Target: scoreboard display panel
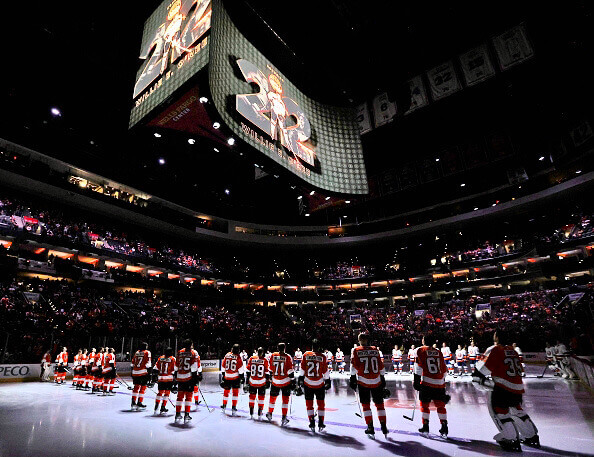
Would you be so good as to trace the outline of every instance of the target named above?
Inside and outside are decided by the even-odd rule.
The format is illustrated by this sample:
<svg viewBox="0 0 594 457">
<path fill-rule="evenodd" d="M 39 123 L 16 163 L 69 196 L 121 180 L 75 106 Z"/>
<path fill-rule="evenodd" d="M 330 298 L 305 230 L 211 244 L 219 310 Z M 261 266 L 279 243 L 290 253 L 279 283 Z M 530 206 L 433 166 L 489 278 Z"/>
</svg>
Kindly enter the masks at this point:
<svg viewBox="0 0 594 457">
<path fill-rule="evenodd" d="M 339 107 L 322 104 L 306 96 L 240 33 L 225 10 L 221 0 L 213 0 L 210 42 L 209 84 L 214 104 L 223 121 L 238 137 L 313 186 L 336 193 L 355 194 L 368 194 L 368 186 L 360 136 L 354 108 Z M 321 79 L 319 84 L 331 84 L 331 81 Z"/>
<path fill-rule="evenodd" d="M 131 113 L 129 127 L 132 127 L 151 113 L 164 102 L 182 85 L 208 64 L 209 50 L 208 32 L 210 31 L 212 10 L 211 0 L 165 0 L 154 12 L 145 23 L 140 53 L 141 65 L 137 74 L 133 91 L 133 107 Z"/>
</svg>

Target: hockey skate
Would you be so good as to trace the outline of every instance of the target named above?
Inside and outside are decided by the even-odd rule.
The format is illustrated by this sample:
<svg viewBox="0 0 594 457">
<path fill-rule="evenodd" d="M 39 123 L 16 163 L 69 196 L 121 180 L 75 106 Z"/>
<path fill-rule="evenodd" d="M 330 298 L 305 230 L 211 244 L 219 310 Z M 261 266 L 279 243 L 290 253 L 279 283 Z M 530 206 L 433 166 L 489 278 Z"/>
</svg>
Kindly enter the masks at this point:
<svg viewBox="0 0 594 457">
<path fill-rule="evenodd" d="M 237 409 L 234 405 L 232 408 L 231 414 L 232 416 L 236 416 L 237 414 Z"/>
<path fill-rule="evenodd" d="M 142 410 L 146 409 L 147 406 L 145 404 L 138 402 L 136 406 L 138 410 L 139 410 L 143 409 Z"/>
<path fill-rule="evenodd" d="M 181 413 L 177 412 L 175 416 L 174 420 L 176 423 L 181 421 L 182 419 Z"/>
<path fill-rule="evenodd" d="M 226 409 L 226 405 L 221 405 L 221 406 L 220 408 L 222 413 L 225 413 Z"/>
<path fill-rule="evenodd" d="M 137 405 L 135 401 L 132 401 L 130 409 L 132 410 L 130 411 L 134 411 L 136 410 L 137 412 L 138 408 Z"/>
<path fill-rule="evenodd" d="M 498 441 L 497 442 L 503 450 L 508 451 L 517 452 L 521 452 L 521 448 L 520 441 L 519 439 L 514 440 L 502 439 Z"/>
<path fill-rule="evenodd" d="M 186 424 L 186 423 L 191 421 L 192 419 L 192 418 L 189 413 L 185 413 L 183 420 L 184 424 Z"/>
<path fill-rule="evenodd" d="M 285 426 L 290 422 L 288 418 L 285 416 L 283 416 L 281 420 L 281 426 Z"/>
<path fill-rule="evenodd" d="M 380 423 L 381 430 L 386 438 L 389 432 L 388 427 L 387 429 L 387 424 L 383 422 Z"/>
<path fill-rule="evenodd" d="M 322 421 L 319 421 L 318 426 L 318 431 L 321 432 L 325 432 L 326 426 Z"/>
<path fill-rule="evenodd" d="M 272 422 L 272 414 L 273 413 L 269 412 L 267 413 L 266 414 L 266 419 L 270 422 Z"/>
<path fill-rule="evenodd" d="M 367 429 L 365 429 L 365 434 L 366 434 L 371 438 L 375 438 L 375 430 L 373 424 L 374 423 L 369 423 L 367 427 Z"/>
<path fill-rule="evenodd" d="M 419 433 L 424 434 L 426 434 L 425 435 L 429 433 L 429 421 L 427 420 L 423 420 L 423 425 L 419 430 L 418 428 Z"/>
<path fill-rule="evenodd" d="M 160 414 L 163 415 L 167 413 L 168 411 L 168 409 L 163 407 L 160 410 Z"/>
<path fill-rule="evenodd" d="M 541 447 L 539 439 L 539 437 L 537 434 L 530 438 L 526 438 L 521 441 L 524 444 L 528 446 L 539 448 Z"/>
<path fill-rule="evenodd" d="M 309 427 L 311 431 L 315 433 L 315 419 L 313 418 L 311 418 L 309 422 Z"/>
<path fill-rule="evenodd" d="M 447 438 L 448 432 L 448 426 L 447 421 L 443 421 L 441 424 L 441 428 L 440 428 L 439 432 L 442 437 L 443 438 Z"/>
</svg>

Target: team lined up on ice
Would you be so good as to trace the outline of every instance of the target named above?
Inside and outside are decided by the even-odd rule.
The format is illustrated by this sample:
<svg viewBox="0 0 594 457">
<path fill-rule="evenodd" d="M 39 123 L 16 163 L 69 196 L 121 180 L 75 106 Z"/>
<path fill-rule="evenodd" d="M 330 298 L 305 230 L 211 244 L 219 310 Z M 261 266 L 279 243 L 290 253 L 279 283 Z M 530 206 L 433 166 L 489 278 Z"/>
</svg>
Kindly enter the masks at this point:
<svg viewBox="0 0 594 457">
<path fill-rule="evenodd" d="M 94 347 L 89 354 L 88 349 L 79 349 L 78 353 L 74 356 L 72 374 L 72 385 L 78 389 L 85 390 L 92 389 L 92 393 L 102 392 L 105 395 L 115 395 L 114 390 L 117 375 L 116 370 L 116 364 L 115 349 L 106 347 L 97 351 Z M 54 384 L 61 385 L 65 383 L 66 373 L 70 371 L 68 367 L 69 360 L 67 348 L 63 347 L 62 351 L 58 354 L 55 360 L 54 373 Z M 49 349 L 44 355 L 41 361 L 41 373 L 40 377 L 42 381 L 49 381 L 51 368 L 51 354 Z"/>
<path fill-rule="evenodd" d="M 325 391 L 330 388 L 329 362 L 325 354 L 319 351 L 317 340 L 313 340 L 306 352 L 301 354 L 301 361 L 297 364 L 287 352 L 284 343 L 278 343 L 278 350 L 267 357 L 262 347 L 244 363 L 237 343 L 223 359 L 221 386 L 223 390 L 221 410 L 225 413 L 230 399 L 232 415 L 236 415 L 241 385 L 249 394 L 250 417 L 255 419 L 256 405 L 258 421 L 262 419 L 266 406 L 266 392 L 269 388 L 266 419 L 272 422 L 277 396 L 281 396 L 281 426 L 287 426 L 292 394 L 304 395 L 310 430 L 316 432 L 314 398 L 317 404 L 317 431 L 325 430 Z M 492 384 L 488 402 L 490 415 L 499 431 L 494 438 L 505 450 L 521 450 L 520 442 L 536 447 L 540 446 L 537 430 L 531 419 L 522 409 L 523 379 L 523 367 L 517 349 L 507 344 L 509 340 L 505 330 L 494 332 L 494 345 L 487 349 L 475 366 L 473 377 L 483 385 Z M 385 371 L 383 356 L 377 347 L 370 345 L 369 336 L 363 332 L 359 337 L 359 344 L 351 351 L 350 386 L 355 391 L 362 415 L 367 425 L 366 434 L 374 437 L 375 431 L 371 407 L 373 401 L 382 433 L 388 434 L 384 399 L 390 395 L 386 388 Z M 443 352 L 434 347 L 430 336 L 425 336 L 421 347 L 416 349 L 413 366 L 414 380 L 413 387 L 417 390 L 422 416 L 422 426 L 418 431 L 426 435 L 429 431 L 430 403 L 435 405 L 440 423 L 440 435 L 448 437 L 448 422 L 446 406 L 451 397 L 446 393 L 446 374 L 448 370 Z M 194 390 L 199 388 L 202 369 L 199 356 L 190 340 L 186 340 L 175 358 L 170 348 L 159 358 L 155 366 L 158 371 L 159 391 L 155 405 L 155 415 L 161 401 L 162 412 L 171 391 L 177 388 L 176 412 L 175 421 L 181 422 L 184 409 L 184 424 L 192 419 L 189 413 Z M 135 353 L 133 361 L 134 392 L 142 394 L 148 382 L 151 365 L 151 355 L 146 346 Z M 133 395 L 132 408 L 146 406 L 138 403 Z"/>
</svg>

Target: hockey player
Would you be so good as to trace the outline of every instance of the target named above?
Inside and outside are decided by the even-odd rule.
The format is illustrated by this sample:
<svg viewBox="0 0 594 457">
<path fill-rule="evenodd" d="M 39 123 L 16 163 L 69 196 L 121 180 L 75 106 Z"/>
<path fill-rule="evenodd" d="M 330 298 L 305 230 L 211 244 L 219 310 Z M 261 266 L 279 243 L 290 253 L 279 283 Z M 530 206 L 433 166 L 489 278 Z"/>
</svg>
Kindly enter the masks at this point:
<svg viewBox="0 0 594 457">
<path fill-rule="evenodd" d="M 100 348 L 99 352 L 96 354 L 93 367 L 92 366 L 93 382 L 93 387 L 92 392 L 99 392 L 102 388 L 102 367 L 101 367 L 104 350 L 104 348 Z"/>
<path fill-rule="evenodd" d="M 333 366 L 334 356 L 330 350 L 328 348 L 325 352 L 325 355 L 327 360 L 328 372 L 331 373 L 333 372 Z"/>
<path fill-rule="evenodd" d="M 115 348 L 110 348 L 112 349 L 107 349 L 104 358 L 102 372 L 104 382 L 103 383 L 103 395 L 116 395 L 113 391 L 115 386 L 116 372 L 116 367 Z"/>
<path fill-rule="evenodd" d="M 76 355 L 74 356 L 73 361 L 73 373 L 72 386 L 77 388 L 78 390 L 78 384 L 80 373 L 81 363 L 82 349 L 79 349 Z"/>
<path fill-rule="evenodd" d="M 232 416 L 237 415 L 237 405 L 239 397 L 239 389 L 241 384 L 244 384 L 245 380 L 244 378 L 245 368 L 242 360 L 240 356 L 240 348 L 238 344 L 234 344 L 230 352 L 225 355 L 222 362 L 222 367 L 223 377 L 221 382 L 221 386 L 224 390 L 223 399 L 221 409 L 224 414 L 228 401 L 230 391 L 232 395 Z"/>
<path fill-rule="evenodd" d="M 304 388 L 306 407 L 309 420 L 309 427 L 312 432 L 315 432 L 315 427 L 314 406 L 313 401 L 315 396 L 317 401 L 318 413 L 318 431 L 323 431 L 326 427 L 324 423 L 325 413 L 325 391 L 331 387 L 330 376 L 328 370 L 328 362 L 325 355 L 318 351 L 318 342 L 315 338 L 311 344 L 311 350 L 304 353 L 299 375 L 299 382 Z"/>
<path fill-rule="evenodd" d="M 521 364 L 522 370 L 521 376 L 524 377 L 526 376 L 524 359 L 523 358 L 523 354 L 522 350 L 518 347 L 516 343 L 513 343 L 512 346 L 517 353 Z"/>
<path fill-rule="evenodd" d="M 49 349 L 48 349 L 43 356 L 41 360 L 41 372 L 40 379 L 44 382 L 50 382 L 50 377 L 51 357 L 51 353 Z"/>
<path fill-rule="evenodd" d="M 577 377 L 571 368 L 569 360 L 570 353 L 565 344 L 564 345 L 561 341 L 557 341 L 557 344 L 554 348 L 554 356 L 558 367 L 560 371 L 563 378 L 570 379 L 576 379 Z"/>
<path fill-rule="evenodd" d="M 79 381 L 77 387 L 79 389 L 86 389 L 86 378 L 88 371 L 88 350 L 84 349 L 80 357 L 81 368 L 79 375 Z"/>
<path fill-rule="evenodd" d="M 452 353 L 450 348 L 445 341 L 442 344 L 441 352 L 443 356 L 448 372 L 449 376 L 454 374 L 454 369 L 452 361 Z"/>
<path fill-rule="evenodd" d="M 303 355 L 302 351 L 298 347 L 294 354 L 294 371 L 297 377 L 300 370 L 300 368 Z"/>
<path fill-rule="evenodd" d="M 474 340 L 471 340 L 470 344 L 468 347 L 468 361 L 470 373 L 474 372 L 475 367 L 479 357 L 479 348 L 475 345 Z"/>
<path fill-rule="evenodd" d="M 60 385 L 64 383 L 66 375 L 68 363 L 68 357 L 67 348 L 63 346 L 62 352 L 58 354 L 55 361 L 56 365 L 54 372 L 54 380 L 55 384 Z"/>
<path fill-rule="evenodd" d="M 274 410 L 277 397 L 279 393 L 282 393 L 282 413 L 281 426 L 286 426 L 289 422 L 287 416 L 291 392 L 295 388 L 296 384 L 294 377 L 293 361 L 290 355 L 285 352 L 286 347 L 285 343 L 279 343 L 277 347 L 278 351 L 272 354 L 269 362 L 270 366 L 271 380 L 271 387 L 269 399 L 269 410 L 266 417 L 270 423 L 272 420 L 272 414 Z"/>
<path fill-rule="evenodd" d="M 258 420 L 262 419 L 264 405 L 266 393 L 266 389 L 270 386 L 270 371 L 268 361 L 264 356 L 264 350 L 261 346 L 257 351 L 257 355 L 250 357 L 247 363 L 247 383 L 249 387 L 249 400 L 250 418 L 253 419 L 254 413 L 254 408 L 257 394 L 258 410 Z"/>
<path fill-rule="evenodd" d="M 430 404 L 433 401 L 437 409 L 437 412 L 441 425 L 439 432 L 443 437 L 447 437 L 448 432 L 447 413 L 445 405 L 449 402 L 449 397 L 445 391 L 445 376 L 447 371 L 443 354 L 439 350 L 428 345 L 433 343 L 432 337 L 428 336 L 424 336 L 422 340 L 423 345 L 417 351 L 417 356 L 414 368 L 414 381 L 413 388 L 419 392 L 420 409 L 422 414 L 422 426 L 419 430 L 420 433 L 429 433 Z"/>
<path fill-rule="evenodd" d="M 530 417 L 524 412 L 521 405 L 524 388 L 521 374 L 523 370 L 517 353 L 512 346 L 508 345 L 508 333 L 504 330 L 497 330 L 494 334 L 494 345 L 486 350 L 484 360 L 478 362 L 475 373 L 483 384 L 487 376 L 491 376 L 494 383 L 493 391 L 489 393 L 489 411 L 493 420 L 500 432 L 493 437 L 503 449 L 508 451 L 512 450 L 521 451 L 520 439 L 524 443 L 531 446 L 540 447 L 538 432 Z"/>
<path fill-rule="evenodd" d="M 392 359 L 393 369 L 395 374 L 401 374 L 402 372 L 402 358 L 403 354 L 401 349 L 396 345 L 395 345 L 392 351 Z"/>
<path fill-rule="evenodd" d="M 458 375 L 462 377 L 462 373 L 467 374 L 466 358 L 466 350 L 460 345 L 458 345 L 458 348 L 455 353 L 456 363 L 456 365 L 458 369 Z"/>
<path fill-rule="evenodd" d="M 175 423 L 182 420 L 181 412 L 183 407 L 185 413 L 183 419 L 184 423 L 191 421 L 190 410 L 195 385 L 202 380 L 202 369 L 198 353 L 193 348 L 193 343 L 190 339 L 186 339 L 183 343 L 183 348 L 178 352 L 175 364 L 174 375 L 174 382 L 177 382 L 178 394 L 177 392 Z"/>
<path fill-rule="evenodd" d="M 337 347 L 337 353 L 336 351 L 335 357 L 337 368 L 339 374 L 344 374 L 345 364 L 344 358 L 344 354 L 339 347 L 338 349 Z"/>
<path fill-rule="evenodd" d="M 132 367 L 132 377 L 134 386 L 131 403 L 131 410 L 138 410 L 146 408 L 146 404 L 143 404 L 144 397 L 149 379 L 149 371 L 152 365 L 151 360 L 151 354 L 148 348 L 148 343 L 142 342 L 133 357 L 131 365 Z"/>
<path fill-rule="evenodd" d="M 155 365 L 155 368 L 158 373 L 158 393 L 156 397 L 154 408 L 154 414 L 158 414 L 159 407 L 161 403 L 159 414 L 164 414 L 169 411 L 166 407 L 173 385 L 174 374 L 176 365 L 176 359 L 173 355 L 173 349 L 169 347 L 164 350 L 164 355 L 160 356 Z"/>
<path fill-rule="evenodd" d="M 248 366 L 247 365 L 247 362 L 249 357 L 247 352 L 246 352 L 244 348 L 240 353 L 240 357 L 241 357 L 244 367 Z"/>
<path fill-rule="evenodd" d="M 415 360 L 416 356 L 416 352 L 415 345 L 411 345 L 411 347 L 408 352 L 409 370 L 409 374 L 413 374 Z"/>
<path fill-rule="evenodd" d="M 553 370 L 555 375 L 556 376 L 560 376 L 560 373 L 558 368 L 556 365 L 554 360 L 555 356 L 554 346 L 550 345 L 549 341 L 548 343 L 547 341 L 545 349 L 546 360 L 547 366 Z"/>
<path fill-rule="evenodd" d="M 386 384 L 385 377 L 385 372 L 383 360 L 377 347 L 369 345 L 369 335 L 366 333 L 360 333 L 358 339 L 360 345 L 353 350 L 351 358 L 351 375 L 349 385 L 354 390 L 358 390 L 362 409 L 365 421 L 368 427 L 364 432 L 371 437 L 375 435 L 373 420 L 370 404 L 372 398 L 375 405 L 382 432 L 387 436 L 388 432 L 386 421 L 386 415 L 384 405 L 384 392 Z"/>
</svg>

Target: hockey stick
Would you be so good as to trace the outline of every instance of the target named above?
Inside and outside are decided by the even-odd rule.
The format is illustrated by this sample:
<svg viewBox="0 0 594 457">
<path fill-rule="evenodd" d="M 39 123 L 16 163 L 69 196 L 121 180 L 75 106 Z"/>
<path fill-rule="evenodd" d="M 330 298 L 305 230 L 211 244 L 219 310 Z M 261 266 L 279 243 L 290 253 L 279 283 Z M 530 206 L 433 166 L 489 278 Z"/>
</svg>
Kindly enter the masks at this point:
<svg viewBox="0 0 594 457">
<path fill-rule="evenodd" d="M 157 397 L 159 396 L 157 391 L 156 393 L 152 388 L 147 386 L 152 393 Z M 172 402 L 169 396 L 168 395 L 167 399 L 173 408 L 175 409 L 175 405 Z"/>
<path fill-rule="evenodd" d="M 128 390 L 133 390 L 133 387 L 132 387 L 127 383 L 118 375 L 116 373 L 117 380 L 122 384 L 126 386 Z"/>
<path fill-rule="evenodd" d="M 204 403 L 207 408 L 207 409 L 209 412 L 210 413 L 215 410 L 213 408 L 211 411 L 211 409 L 206 401 L 201 389 L 200 388 L 198 385 L 198 389 L 199 391 L 201 396 L 202 396 Z"/>
<path fill-rule="evenodd" d="M 549 366 L 548 363 L 546 363 L 543 371 L 540 375 L 535 378 L 543 378 L 546 371 Z"/>
<path fill-rule="evenodd" d="M 355 411 L 355 415 L 361 418 L 363 418 L 363 415 L 361 405 L 359 398 L 358 392 L 359 391 L 355 390 L 355 395 L 357 403 L 359 409 L 359 413 L 356 413 Z"/>
<path fill-rule="evenodd" d="M 413 411 L 411 417 L 406 416 L 408 415 L 403 415 L 404 418 L 411 421 L 414 421 L 414 417 L 417 406 L 417 396 L 415 392 L 414 397 L 414 402 Z"/>
</svg>

